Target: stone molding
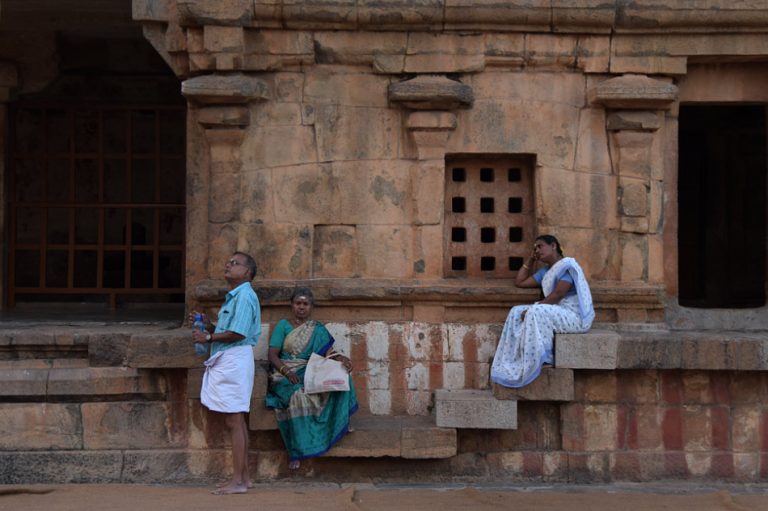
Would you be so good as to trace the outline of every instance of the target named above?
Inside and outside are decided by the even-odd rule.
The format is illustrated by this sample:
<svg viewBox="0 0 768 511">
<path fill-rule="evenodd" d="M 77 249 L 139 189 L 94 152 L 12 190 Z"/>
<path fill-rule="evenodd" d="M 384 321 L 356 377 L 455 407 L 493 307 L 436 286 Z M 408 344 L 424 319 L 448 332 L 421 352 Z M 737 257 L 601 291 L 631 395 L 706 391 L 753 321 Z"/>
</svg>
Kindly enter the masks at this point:
<svg viewBox="0 0 768 511">
<path fill-rule="evenodd" d="M 538 299 L 538 292 L 514 287 L 509 281 L 487 282 L 472 281 L 447 283 L 442 282 L 415 284 L 411 281 L 364 279 L 314 279 L 300 281 L 258 280 L 253 287 L 264 305 L 283 305 L 288 303 L 291 293 L 296 286 L 308 286 L 312 288 L 317 303 L 324 305 L 336 303 L 370 303 L 377 305 L 406 302 L 455 303 L 530 303 Z M 662 287 L 645 285 L 601 284 L 592 286 L 592 294 L 596 303 L 646 308 L 662 308 Z M 200 281 L 191 289 L 193 297 L 202 302 L 219 303 L 230 289 L 224 280 L 210 279 Z"/>
<path fill-rule="evenodd" d="M 456 80 L 452 80 L 444 76 L 436 75 L 421 75 L 411 79 L 390 84 L 388 90 L 389 100 L 394 103 L 398 103 L 413 110 L 451 110 L 463 107 L 470 107 L 474 100 L 473 92 L 471 87 Z"/>
<path fill-rule="evenodd" d="M 442 160 L 445 155 L 445 148 L 451 134 L 457 127 L 457 116 L 449 110 L 471 107 L 474 100 L 473 90 L 470 86 L 440 75 L 420 75 L 414 78 L 390 84 L 388 88 L 389 101 L 411 110 L 406 123 L 416 145 L 419 160 Z"/>
<path fill-rule="evenodd" d="M 591 92 L 593 102 L 601 104 L 606 108 L 617 109 L 668 110 L 678 98 L 678 88 L 673 84 L 660 80 L 656 80 L 645 75 L 628 74 L 606 80 L 597 85 Z"/>
<path fill-rule="evenodd" d="M 669 5 L 652 0 L 625 1 L 619 0 L 581 0 L 573 2 L 538 0 L 502 2 L 461 2 L 457 0 L 435 0 L 431 2 L 410 2 L 403 0 L 386 0 L 378 2 L 363 0 L 331 0 L 300 2 L 293 0 L 176 0 L 175 5 L 180 22 L 185 26 L 200 26 L 213 23 L 222 25 L 267 28 L 352 30 L 409 30 L 428 31 L 482 29 L 513 31 L 603 33 L 645 33 L 741 31 L 764 32 L 768 29 L 768 9 L 754 7 L 748 2 L 734 2 L 727 0 L 714 0 L 701 7 L 701 2 L 685 1 Z M 133 0 L 133 18 L 144 21 L 167 21 L 172 15 L 171 0 Z"/>
<path fill-rule="evenodd" d="M 190 102 L 203 105 L 244 104 L 254 101 L 265 100 L 270 97 L 268 84 L 256 77 L 241 74 L 223 75 L 209 74 L 188 79 L 182 82 L 181 92 Z"/>
</svg>

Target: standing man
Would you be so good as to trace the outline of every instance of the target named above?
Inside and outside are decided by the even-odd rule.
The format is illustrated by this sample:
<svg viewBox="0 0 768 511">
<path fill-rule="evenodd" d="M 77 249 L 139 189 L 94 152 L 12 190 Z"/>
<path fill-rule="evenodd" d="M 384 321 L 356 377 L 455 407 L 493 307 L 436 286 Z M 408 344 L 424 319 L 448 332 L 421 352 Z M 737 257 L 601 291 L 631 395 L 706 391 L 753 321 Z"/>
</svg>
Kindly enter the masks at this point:
<svg viewBox="0 0 768 511">
<path fill-rule="evenodd" d="M 250 482 L 248 467 L 248 452 L 249 448 L 248 433 L 245 416 L 249 411 L 254 378 L 254 358 L 252 348 L 257 342 L 261 333 L 260 306 L 257 296 L 250 285 L 256 271 L 256 264 L 251 255 L 236 251 L 225 265 L 224 275 L 230 289 L 218 314 L 218 322 L 215 326 L 204 315 L 205 331 L 193 331 L 193 342 L 211 343 L 211 356 L 206 362 L 201 391 L 201 403 L 211 411 L 224 414 L 231 436 L 233 469 L 232 478 L 213 492 L 218 495 L 242 493 L 247 492 Z"/>
</svg>

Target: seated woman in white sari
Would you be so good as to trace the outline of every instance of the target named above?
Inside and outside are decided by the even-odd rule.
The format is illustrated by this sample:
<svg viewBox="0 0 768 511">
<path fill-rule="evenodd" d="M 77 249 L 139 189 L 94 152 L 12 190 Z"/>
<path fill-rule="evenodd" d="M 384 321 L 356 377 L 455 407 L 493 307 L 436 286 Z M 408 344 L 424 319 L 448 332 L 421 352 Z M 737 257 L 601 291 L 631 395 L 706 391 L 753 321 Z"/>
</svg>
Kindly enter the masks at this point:
<svg viewBox="0 0 768 511">
<path fill-rule="evenodd" d="M 594 315 L 591 293 L 582 269 L 573 258 L 564 257 L 559 241 L 553 236 L 543 235 L 535 239 L 533 253 L 526 264 L 521 267 L 515 278 L 515 286 L 525 288 L 540 288 L 545 298 L 533 304 L 512 307 L 507 317 L 491 368 L 491 381 L 507 387 L 522 387 L 532 382 L 540 373 L 543 365 L 553 363 L 553 341 L 555 333 L 586 333 L 591 327 Z M 545 265 L 537 271 L 531 272 L 537 261 Z"/>
</svg>

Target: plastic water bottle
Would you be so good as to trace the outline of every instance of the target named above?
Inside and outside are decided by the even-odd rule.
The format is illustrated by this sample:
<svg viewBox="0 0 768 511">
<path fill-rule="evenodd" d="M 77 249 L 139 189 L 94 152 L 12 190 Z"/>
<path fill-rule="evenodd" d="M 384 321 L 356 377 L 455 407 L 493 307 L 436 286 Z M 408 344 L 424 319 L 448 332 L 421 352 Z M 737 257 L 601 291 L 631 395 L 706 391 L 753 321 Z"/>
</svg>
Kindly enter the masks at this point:
<svg viewBox="0 0 768 511">
<path fill-rule="evenodd" d="M 204 322 L 203 317 L 201 313 L 195 313 L 193 327 L 203 332 L 206 331 Z M 195 352 L 197 356 L 202 356 L 207 355 L 208 351 L 208 347 L 206 343 L 195 342 L 194 345 Z"/>
</svg>

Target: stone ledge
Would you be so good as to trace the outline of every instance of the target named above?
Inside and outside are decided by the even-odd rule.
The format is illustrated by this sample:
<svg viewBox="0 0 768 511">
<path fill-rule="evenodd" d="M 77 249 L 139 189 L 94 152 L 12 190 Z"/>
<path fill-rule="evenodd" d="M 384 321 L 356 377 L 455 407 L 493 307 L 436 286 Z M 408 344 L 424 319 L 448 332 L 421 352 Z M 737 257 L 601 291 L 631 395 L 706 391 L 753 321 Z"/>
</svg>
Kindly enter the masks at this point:
<svg viewBox="0 0 768 511">
<path fill-rule="evenodd" d="M 546 367 L 542 369 L 540 376 L 527 386 L 520 388 L 509 388 L 497 384 L 493 384 L 492 389 L 493 395 L 496 399 L 503 400 L 555 401 L 570 401 L 574 400 L 574 377 L 573 370 L 569 369 L 550 367 Z"/>
<path fill-rule="evenodd" d="M 348 434 L 324 456 L 329 457 L 380 457 L 387 456 L 417 459 L 451 458 L 457 454 L 457 436 L 456 429 L 436 427 L 431 417 L 413 416 L 402 417 L 398 416 L 369 416 L 367 417 L 353 417 L 351 421 L 354 431 Z"/>
<path fill-rule="evenodd" d="M 515 288 L 511 280 L 486 281 L 470 280 L 415 283 L 409 280 L 349 279 L 340 278 L 336 279 L 318 279 L 294 281 L 270 280 L 258 280 L 254 286 L 262 305 L 286 305 L 295 286 L 312 287 L 316 300 L 320 306 L 342 301 L 357 302 L 391 302 L 395 305 L 405 302 L 430 302 L 439 301 L 449 303 L 489 303 L 511 305 L 533 302 L 538 299 L 538 292 L 525 289 Z M 614 307 L 618 305 L 662 309 L 662 287 L 654 286 L 598 285 L 592 286 L 593 298 L 598 308 L 604 304 Z M 194 297 L 200 301 L 220 304 L 229 289 L 224 280 L 201 280 L 193 286 Z"/>
<path fill-rule="evenodd" d="M 389 2 L 371 3 L 342 0 L 326 0 L 322 2 L 296 2 L 292 0 L 275 0 L 267 3 L 238 0 L 227 2 L 210 2 L 203 0 L 179 0 L 178 8 L 182 24 L 199 26 L 212 24 L 235 26 L 304 28 L 346 30 L 359 30 L 368 26 L 381 30 L 435 31 L 436 27 L 445 27 L 445 31 L 454 30 L 483 29 L 572 32 L 578 30 L 584 33 L 606 33 L 614 31 L 635 31 L 645 33 L 658 33 L 681 31 L 722 30 L 724 25 L 733 31 L 764 31 L 768 26 L 768 12 L 753 8 L 746 2 L 737 3 L 726 0 L 708 2 L 706 8 L 671 6 L 657 2 L 621 2 L 617 0 L 605 0 L 598 4 L 578 2 L 568 5 L 565 1 L 554 4 L 548 0 L 470 4 L 445 0 L 438 0 L 429 4 L 421 2 Z M 169 10 L 155 7 L 146 0 L 134 0 L 133 18 L 150 22 L 170 20 Z"/>
<path fill-rule="evenodd" d="M 622 331 L 594 330 L 585 334 L 557 334 L 555 341 L 555 361 L 558 368 L 615 370 L 620 369 L 676 369 L 757 371 L 768 370 L 768 332 L 690 331 L 650 330 L 632 332 Z"/>
<path fill-rule="evenodd" d="M 129 367 L 138 368 L 191 368 L 201 366 L 205 357 L 197 357 L 194 351 L 189 327 L 169 330 L 162 330 L 132 335 L 127 344 L 126 363 Z"/>
<path fill-rule="evenodd" d="M 489 390 L 435 390 L 436 416 L 436 424 L 441 427 L 481 429 L 517 429 L 517 400 L 497 400 Z"/>
<path fill-rule="evenodd" d="M 164 394 L 166 390 L 164 381 L 156 375 L 130 368 L 120 367 L 72 367 L 66 368 L 14 367 L 0 370 L 0 397 L 38 397 L 97 396 L 150 395 Z"/>
</svg>

